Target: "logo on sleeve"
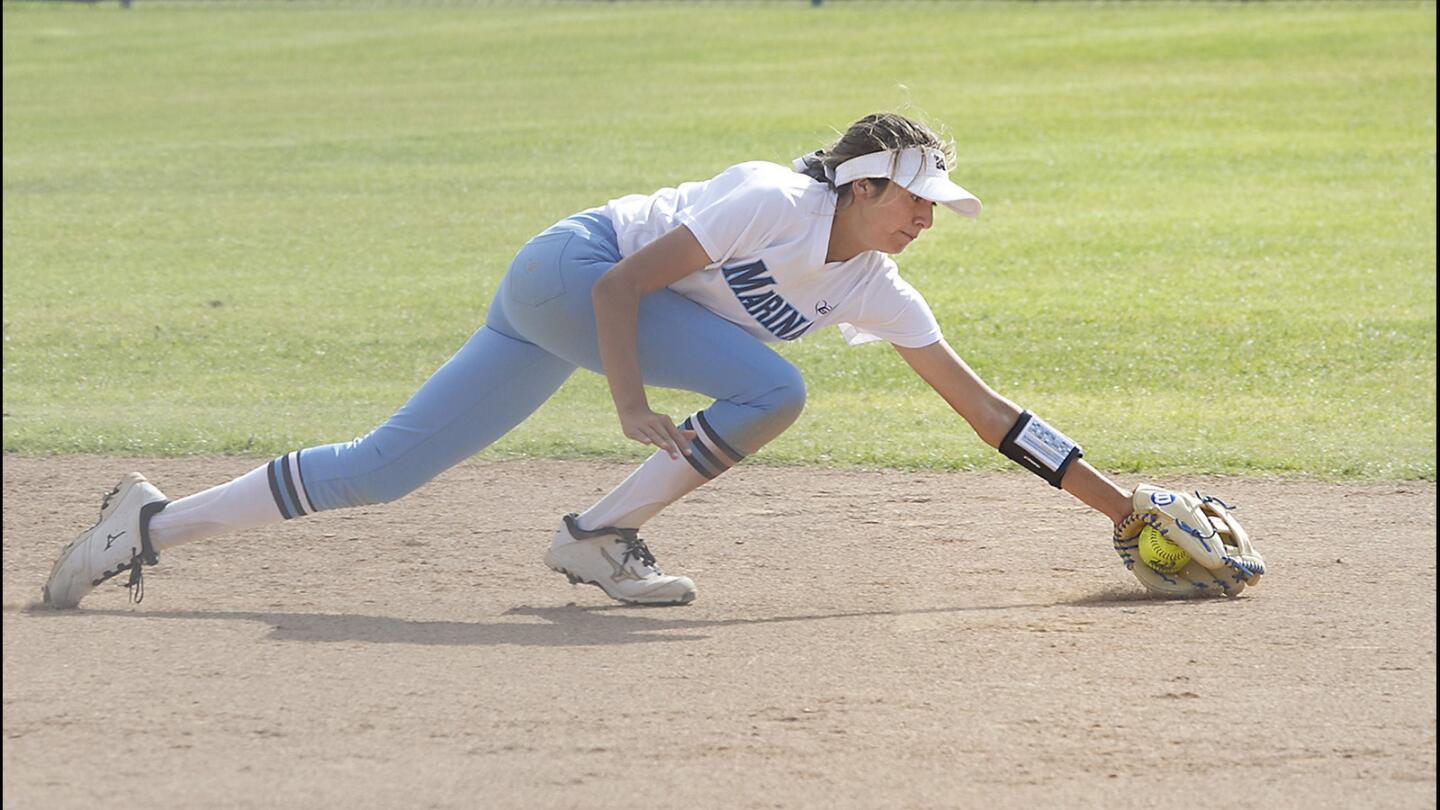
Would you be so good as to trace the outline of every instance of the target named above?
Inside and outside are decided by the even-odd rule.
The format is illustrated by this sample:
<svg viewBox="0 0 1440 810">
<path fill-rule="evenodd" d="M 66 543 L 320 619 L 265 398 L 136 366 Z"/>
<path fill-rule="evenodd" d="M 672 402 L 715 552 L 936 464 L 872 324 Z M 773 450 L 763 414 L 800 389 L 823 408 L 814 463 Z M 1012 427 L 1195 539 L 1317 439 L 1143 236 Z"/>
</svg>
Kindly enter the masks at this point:
<svg viewBox="0 0 1440 810">
<path fill-rule="evenodd" d="M 812 322 L 770 288 L 776 284 L 763 262 L 758 260 L 753 263 L 721 269 L 726 281 L 746 311 L 762 326 L 777 338 L 783 340 L 793 340 L 804 334 L 812 326 Z"/>
</svg>

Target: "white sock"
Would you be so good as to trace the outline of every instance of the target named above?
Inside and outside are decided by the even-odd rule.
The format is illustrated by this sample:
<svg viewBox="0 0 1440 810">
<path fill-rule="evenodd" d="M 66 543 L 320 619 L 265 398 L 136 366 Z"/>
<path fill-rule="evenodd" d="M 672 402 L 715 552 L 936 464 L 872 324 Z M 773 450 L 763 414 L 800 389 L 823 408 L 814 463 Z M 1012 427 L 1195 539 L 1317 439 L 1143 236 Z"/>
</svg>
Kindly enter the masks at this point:
<svg viewBox="0 0 1440 810">
<path fill-rule="evenodd" d="M 606 527 L 637 528 L 664 508 L 745 458 L 716 434 L 702 410 L 688 418 L 679 426 L 682 431 L 692 431 L 696 436 L 689 444 L 690 455 L 673 460 L 665 451 L 657 451 L 617 487 L 577 518 L 579 528 L 591 531 Z"/>
<path fill-rule="evenodd" d="M 172 502 L 152 518 L 149 527 L 150 538 L 157 551 L 196 541 L 208 537 L 279 522 L 285 519 L 278 507 L 270 485 L 268 472 L 271 462 L 229 482 Z"/>
<path fill-rule="evenodd" d="M 682 430 L 695 432 L 695 437 L 689 444 L 690 455 L 673 460 L 665 451 L 657 451 L 618 486 L 577 518 L 580 528 L 591 531 L 606 527 L 637 528 L 664 508 L 745 458 L 716 435 L 701 411 L 688 418 L 679 426 Z"/>
<path fill-rule="evenodd" d="M 666 451 L 659 450 L 602 499 L 579 516 L 578 523 L 582 529 L 591 530 L 602 528 L 638 528 L 647 520 L 710 479 L 697 472 L 685 458 L 672 459 Z"/>
</svg>

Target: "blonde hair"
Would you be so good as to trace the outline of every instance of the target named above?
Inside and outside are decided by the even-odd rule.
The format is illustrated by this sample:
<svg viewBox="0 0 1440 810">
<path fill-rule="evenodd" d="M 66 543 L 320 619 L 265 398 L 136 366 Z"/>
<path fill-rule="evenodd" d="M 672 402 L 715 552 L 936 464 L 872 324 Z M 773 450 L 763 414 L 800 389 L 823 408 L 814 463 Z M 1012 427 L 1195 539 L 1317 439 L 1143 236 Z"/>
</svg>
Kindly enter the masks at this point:
<svg viewBox="0 0 1440 810">
<path fill-rule="evenodd" d="M 942 137 L 925 124 L 895 113 L 875 113 L 864 117 L 852 124 L 832 145 L 804 157 L 804 174 L 834 187 L 831 180 L 837 167 L 851 159 L 876 152 L 895 151 L 914 146 L 930 147 L 940 151 L 944 157 L 947 169 L 953 168 L 955 161 L 955 147 L 953 139 Z M 889 181 L 882 178 L 870 178 L 882 191 Z M 849 183 L 835 189 L 844 197 L 850 193 Z"/>
</svg>

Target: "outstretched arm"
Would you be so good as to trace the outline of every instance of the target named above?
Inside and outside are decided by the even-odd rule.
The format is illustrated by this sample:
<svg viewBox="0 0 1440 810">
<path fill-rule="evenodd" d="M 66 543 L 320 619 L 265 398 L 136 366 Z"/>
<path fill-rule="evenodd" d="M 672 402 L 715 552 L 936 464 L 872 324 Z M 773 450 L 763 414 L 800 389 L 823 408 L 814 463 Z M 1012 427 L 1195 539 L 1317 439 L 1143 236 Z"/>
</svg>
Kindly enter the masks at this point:
<svg viewBox="0 0 1440 810">
<path fill-rule="evenodd" d="M 997 449 L 1023 411 L 991 388 L 942 340 L 921 348 L 895 347 L 900 356 L 973 428 L 983 441 Z M 1060 482 L 1063 489 L 1118 524 L 1132 513 L 1131 496 L 1082 459 L 1076 459 L 1068 468 Z"/>
</svg>

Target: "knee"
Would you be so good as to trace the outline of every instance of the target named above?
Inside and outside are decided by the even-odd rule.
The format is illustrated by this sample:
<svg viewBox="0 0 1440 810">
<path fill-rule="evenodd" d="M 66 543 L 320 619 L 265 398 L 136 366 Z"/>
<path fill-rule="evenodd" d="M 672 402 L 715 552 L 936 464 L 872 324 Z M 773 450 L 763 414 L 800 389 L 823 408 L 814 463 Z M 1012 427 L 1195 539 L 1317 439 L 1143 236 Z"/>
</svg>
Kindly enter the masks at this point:
<svg viewBox="0 0 1440 810">
<path fill-rule="evenodd" d="M 429 478 L 417 474 L 382 449 L 375 432 L 342 445 L 336 445 L 333 461 L 326 477 L 324 499 L 332 505 L 326 508 L 368 506 L 396 501 L 418 489 Z"/>
<path fill-rule="evenodd" d="M 418 489 L 424 482 L 410 480 L 392 475 L 372 475 L 367 477 L 362 486 L 365 498 L 363 505 L 380 504 L 393 502 L 402 498 Z"/>
<path fill-rule="evenodd" d="M 787 363 L 783 373 L 777 375 L 774 381 L 774 386 L 755 404 L 767 413 L 766 421 L 776 435 L 794 423 L 803 411 L 807 395 L 806 384 L 798 369 Z"/>
</svg>

